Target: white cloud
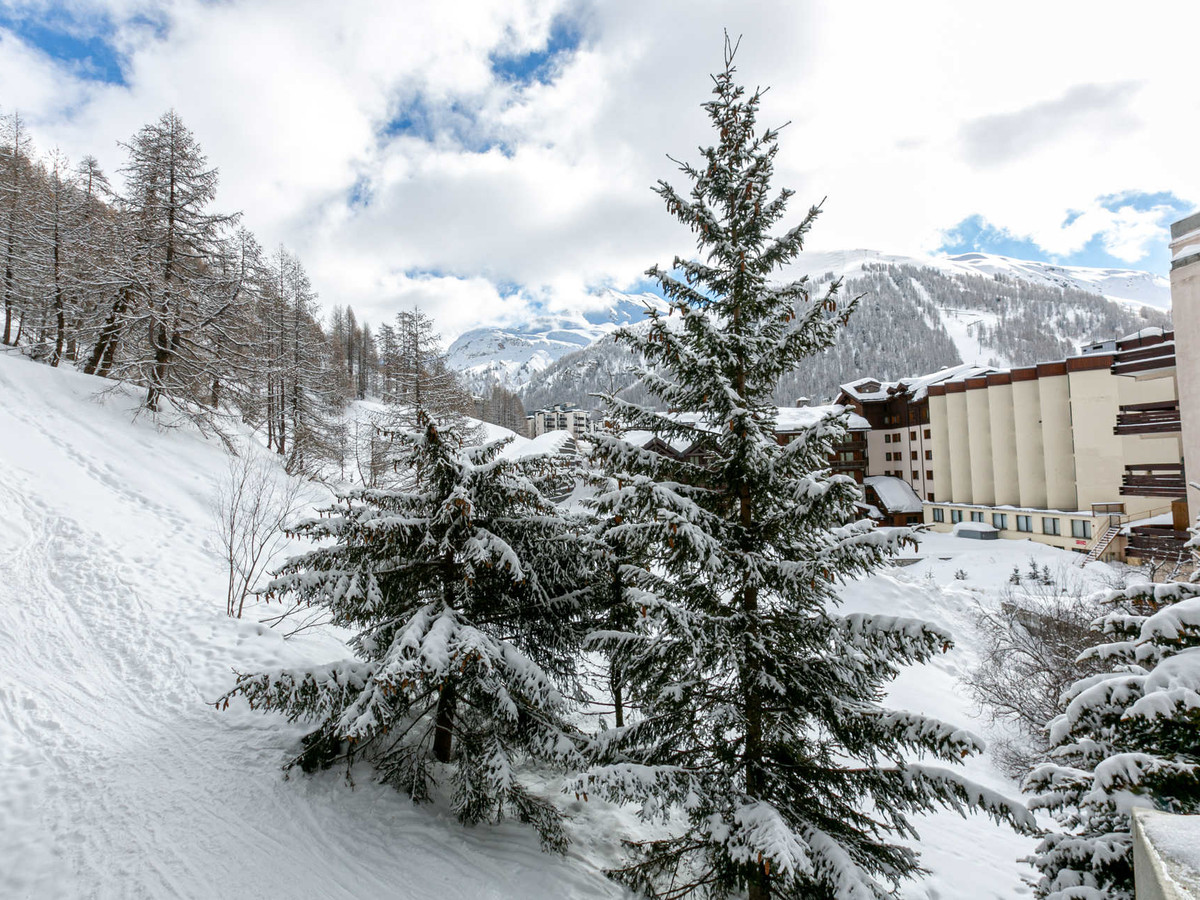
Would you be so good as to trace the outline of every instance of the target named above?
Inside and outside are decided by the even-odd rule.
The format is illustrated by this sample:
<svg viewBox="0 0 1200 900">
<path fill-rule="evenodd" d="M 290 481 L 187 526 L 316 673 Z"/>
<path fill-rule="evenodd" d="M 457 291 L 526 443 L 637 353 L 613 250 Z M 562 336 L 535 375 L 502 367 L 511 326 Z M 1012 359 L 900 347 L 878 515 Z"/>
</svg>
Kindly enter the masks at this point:
<svg viewBox="0 0 1200 900">
<path fill-rule="evenodd" d="M 739 64 L 746 82 L 773 85 L 763 104 L 762 124 L 792 123 L 783 133 L 778 182 L 797 188 L 796 211 L 828 194 L 827 212 L 812 234 L 812 249 L 867 246 L 899 253 L 932 249 L 945 229 L 975 213 L 1015 234 L 1030 235 L 1051 254 L 1071 253 L 1099 234 L 1110 254 L 1136 264 L 1161 238 L 1155 211 L 1103 208 L 1098 198 L 1126 191 L 1165 192 L 1200 201 L 1200 174 L 1185 149 L 1200 144 L 1200 103 L 1187 67 L 1200 9 L 1174 4 L 1171 18 L 1113 3 L 1010 2 L 1000 10 L 941 0 L 918 7 L 896 3 L 525 0 L 446 4 L 205 2 L 176 0 L 150 13 L 167 22 L 165 37 L 144 26 L 122 25 L 116 38 L 128 54 L 127 87 L 83 82 L 0 31 L 0 102 L 27 113 L 41 147 L 57 143 L 74 156 L 93 151 L 111 171 L 121 164 L 116 144 L 171 105 L 178 109 L 222 172 L 221 203 L 239 208 L 267 246 L 284 240 L 302 255 L 326 304 L 351 303 L 372 322 L 417 299 L 436 313 L 447 336 L 480 321 L 513 318 L 532 308 L 578 305 L 597 284 L 634 285 L 646 267 L 692 249 L 691 238 L 671 222 L 649 189 L 658 178 L 680 179 L 666 153 L 690 159 L 709 135 L 700 105 L 709 95 L 708 73 L 719 66 L 722 27 L 744 35 Z M 578 21 L 584 43 L 548 84 L 512 85 L 493 77 L 488 54 L 538 49 L 559 14 Z M 447 131 L 435 140 L 382 136 L 383 123 L 417 97 Z M 347 200 L 355 183 L 369 187 L 370 204 L 352 208 Z M 113 20 L 148 10 L 128 0 Z M 1064 227 L 1069 210 L 1084 211 Z"/>
</svg>

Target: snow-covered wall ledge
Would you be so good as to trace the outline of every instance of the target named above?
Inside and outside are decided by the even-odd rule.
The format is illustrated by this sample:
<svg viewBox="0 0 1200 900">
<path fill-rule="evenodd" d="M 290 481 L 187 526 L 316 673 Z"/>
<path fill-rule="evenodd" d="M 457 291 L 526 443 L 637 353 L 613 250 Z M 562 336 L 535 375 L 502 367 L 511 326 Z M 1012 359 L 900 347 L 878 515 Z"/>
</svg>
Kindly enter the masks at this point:
<svg viewBox="0 0 1200 900">
<path fill-rule="evenodd" d="M 1133 814 L 1134 869 L 1137 900 L 1200 900 L 1200 816 L 1181 816 L 1148 809 L 1134 809 Z"/>
</svg>

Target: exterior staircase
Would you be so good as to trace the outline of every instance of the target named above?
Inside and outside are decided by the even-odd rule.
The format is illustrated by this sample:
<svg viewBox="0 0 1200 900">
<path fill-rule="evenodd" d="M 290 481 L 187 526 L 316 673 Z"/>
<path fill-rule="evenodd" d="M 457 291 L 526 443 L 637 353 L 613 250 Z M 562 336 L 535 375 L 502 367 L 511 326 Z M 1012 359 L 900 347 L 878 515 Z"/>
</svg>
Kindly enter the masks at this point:
<svg viewBox="0 0 1200 900">
<path fill-rule="evenodd" d="M 1097 539 L 1084 559 L 1082 564 L 1097 561 L 1108 548 L 1121 532 L 1121 525 L 1110 525 Z"/>
</svg>

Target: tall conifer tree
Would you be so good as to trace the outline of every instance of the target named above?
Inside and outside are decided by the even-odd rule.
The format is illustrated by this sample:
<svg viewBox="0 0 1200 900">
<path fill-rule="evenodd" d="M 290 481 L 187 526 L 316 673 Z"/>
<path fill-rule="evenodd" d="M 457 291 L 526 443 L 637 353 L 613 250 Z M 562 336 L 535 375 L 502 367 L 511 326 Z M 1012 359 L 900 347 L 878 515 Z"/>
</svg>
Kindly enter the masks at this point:
<svg viewBox="0 0 1200 900">
<path fill-rule="evenodd" d="M 668 413 L 607 397 L 615 424 L 696 446 L 686 462 L 609 437 L 599 443 L 611 486 L 594 499 L 598 514 L 608 519 L 607 542 L 627 556 L 615 585 L 635 612 L 636 626 L 597 633 L 592 642 L 621 660 L 621 679 L 635 695 L 636 717 L 625 726 L 600 733 L 592 748 L 595 764 L 573 787 L 640 804 L 644 815 L 687 824 L 671 837 L 631 843 L 632 860 L 614 876 L 654 897 L 721 896 L 747 889 L 752 900 L 770 897 L 877 898 L 919 871 L 917 854 L 896 839 L 915 835 L 909 816 L 941 805 L 980 808 L 1027 831 L 1035 826 L 1027 811 L 947 770 L 911 760 L 922 755 L 952 763 L 982 748 L 977 739 L 949 724 L 881 706 L 884 686 L 906 664 L 923 662 L 950 647 L 950 636 L 925 622 L 882 616 L 836 614 L 838 584 L 873 571 L 892 554 L 908 533 L 854 521 L 860 490 L 851 478 L 831 475 L 827 461 L 848 427 L 845 415 L 831 415 L 785 446 L 775 439 L 772 393 L 780 376 L 832 346 L 854 303 L 839 304 L 836 285 L 823 298 L 811 298 L 806 280 L 776 284 L 771 276 L 795 258 L 819 210 L 813 207 L 797 226 L 773 237 L 793 192 L 770 188 L 778 133 L 754 130 L 762 92 L 747 95 L 734 79 L 734 47 L 726 42 L 725 65 L 705 106 L 719 138 L 696 165 L 680 164 L 693 187 L 686 197 L 662 181 L 657 188 L 669 211 L 696 235 L 699 256 L 649 270 L 671 305 L 669 315 L 650 314 L 648 331 L 627 330 L 618 336 L 647 362 L 639 381 Z"/>
</svg>

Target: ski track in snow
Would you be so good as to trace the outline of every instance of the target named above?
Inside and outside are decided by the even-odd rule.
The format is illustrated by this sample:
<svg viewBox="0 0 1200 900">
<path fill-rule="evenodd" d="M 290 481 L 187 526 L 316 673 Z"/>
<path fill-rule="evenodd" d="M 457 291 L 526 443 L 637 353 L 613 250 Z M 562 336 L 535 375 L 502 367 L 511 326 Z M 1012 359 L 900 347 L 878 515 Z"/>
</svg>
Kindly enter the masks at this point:
<svg viewBox="0 0 1200 900">
<path fill-rule="evenodd" d="M 303 728 L 235 706 L 221 713 L 208 704 L 233 682 L 230 669 L 297 663 L 331 647 L 307 647 L 309 656 L 258 624 L 224 618 L 220 562 L 204 550 L 208 496 L 223 465 L 220 447 L 184 430 L 158 435 L 148 422 L 130 423 L 118 400 L 104 406 L 79 402 L 99 385 L 93 380 L 6 358 L 0 361 L 0 536 L 7 550 L 0 563 L 0 898 L 415 898 L 588 897 L 621 895 L 588 861 L 545 856 L 527 826 L 463 829 L 436 808 L 418 809 L 359 770 L 353 788 L 339 772 L 287 780 L 279 769 Z M 62 396 L 65 377 L 75 396 Z"/>
</svg>

